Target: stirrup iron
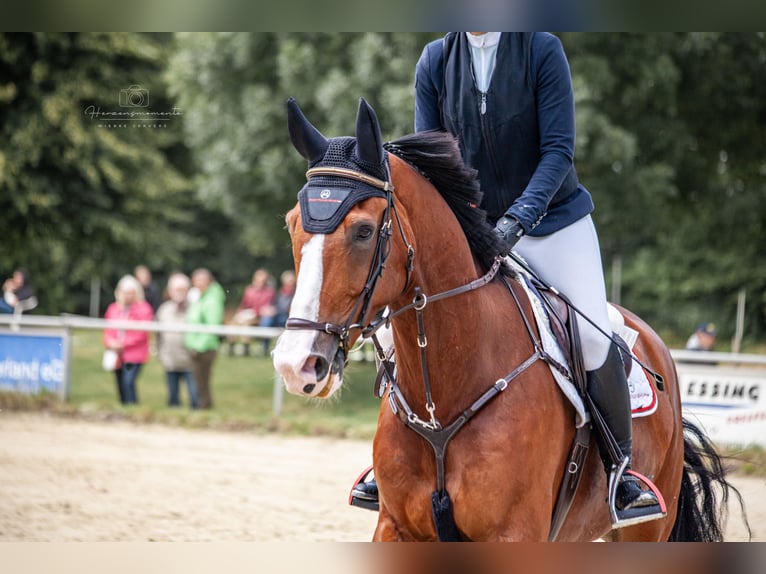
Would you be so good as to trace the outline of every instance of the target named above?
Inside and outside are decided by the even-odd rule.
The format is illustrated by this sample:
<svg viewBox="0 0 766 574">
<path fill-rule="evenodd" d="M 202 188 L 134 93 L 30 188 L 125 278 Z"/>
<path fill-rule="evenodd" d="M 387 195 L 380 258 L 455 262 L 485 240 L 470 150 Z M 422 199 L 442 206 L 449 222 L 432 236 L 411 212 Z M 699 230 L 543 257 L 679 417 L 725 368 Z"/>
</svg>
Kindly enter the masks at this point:
<svg viewBox="0 0 766 574">
<path fill-rule="evenodd" d="M 358 507 L 373 511 L 379 511 L 379 501 L 371 501 L 360 498 L 354 495 L 354 490 L 358 485 L 366 482 L 373 471 L 373 466 L 369 466 L 356 479 L 350 491 L 348 501 L 349 505 Z"/>
<path fill-rule="evenodd" d="M 630 469 L 627 469 L 630 459 L 625 457 L 619 467 L 613 467 L 608 478 L 608 503 L 611 521 L 613 530 L 662 518 L 668 515 L 666 505 L 661 493 L 651 480 L 645 476 Z M 645 485 L 652 491 L 658 500 L 658 504 L 654 505 L 622 510 L 616 509 L 616 495 L 620 480 L 624 473 L 632 476 Z"/>
</svg>

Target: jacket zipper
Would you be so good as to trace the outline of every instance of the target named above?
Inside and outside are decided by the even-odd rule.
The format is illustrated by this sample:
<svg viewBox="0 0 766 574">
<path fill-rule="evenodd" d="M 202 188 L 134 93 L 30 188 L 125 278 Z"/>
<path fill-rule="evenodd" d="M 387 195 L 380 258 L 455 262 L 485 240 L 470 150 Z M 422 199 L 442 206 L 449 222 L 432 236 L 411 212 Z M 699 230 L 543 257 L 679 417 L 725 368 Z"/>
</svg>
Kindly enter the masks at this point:
<svg viewBox="0 0 766 574">
<path fill-rule="evenodd" d="M 482 116 L 486 114 L 487 91 L 481 91 L 481 103 L 480 112 Z M 486 69 L 486 54 L 484 48 L 480 49 L 481 57 L 481 68 L 483 74 Z M 488 78 L 486 83 L 488 88 L 490 78 Z M 476 81 L 474 71 L 474 82 Z M 473 65 L 472 68 L 473 71 Z"/>
<path fill-rule="evenodd" d="M 505 186 L 498 167 L 494 149 L 490 140 L 486 114 L 487 108 L 487 92 L 479 89 L 472 61 L 469 64 L 474 85 L 477 91 L 481 94 L 480 111 L 481 126 L 483 139 L 489 155 L 490 160 L 496 181 L 500 187 L 500 193 L 505 187 Z M 504 213 L 510 205 L 503 208 Z"/>
<path fill-rule="evenodd" d="M 481 115 L 482 132 L 487 150 L 496 180 L 500 188 L 497 193 L 501 193 L 505 186 L 499 170 L 494 147 L 491 142 L 489 135 L 488 120 L 486 113 L 486 93 L 483 93 L 482 106 L 484 110 Z M 510 205 L 503 208 L 504 213 Z"/>
</svg>

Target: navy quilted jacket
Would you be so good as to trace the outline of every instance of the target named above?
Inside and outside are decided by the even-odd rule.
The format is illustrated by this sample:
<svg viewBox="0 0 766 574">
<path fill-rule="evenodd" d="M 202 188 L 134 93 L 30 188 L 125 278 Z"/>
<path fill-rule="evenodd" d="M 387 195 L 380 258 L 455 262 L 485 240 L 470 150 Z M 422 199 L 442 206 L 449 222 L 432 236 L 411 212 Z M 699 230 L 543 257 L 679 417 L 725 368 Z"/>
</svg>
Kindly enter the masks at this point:
<svg viewBox="0 0 766 574">
<path fill-rule="evenodd" d="M 473 77 L 470 47 L 464 33 L 450 33 L 444 38 L 426 45 L 416 66 L 416 98 L 415 131 L 438 129 L 449 131 L 458 137 L 464 160 L 478 171 L 484 197 L 481 207 L 485 209 L 492 224 L 506 213 L 519 220 L 526 233 L 535 236 L 548 235 L 593 212 L 593 202 L 589 192 L 579 183 L 573 162 L 575 133 L 574 104 L 569 66 L 559 39 L 548 33 L 503 33 L 498 46 L 494 72 L 487 92 L 480 92 Z"/>
</svg>

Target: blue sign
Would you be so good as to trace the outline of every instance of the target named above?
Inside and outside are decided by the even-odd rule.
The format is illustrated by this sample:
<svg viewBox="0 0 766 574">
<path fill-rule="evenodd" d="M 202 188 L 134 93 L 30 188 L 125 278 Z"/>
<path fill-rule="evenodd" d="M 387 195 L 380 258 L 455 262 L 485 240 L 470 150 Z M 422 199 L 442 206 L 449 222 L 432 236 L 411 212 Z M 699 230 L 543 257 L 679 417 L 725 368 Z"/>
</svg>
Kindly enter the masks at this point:
<svg viewBox="0 0 766 574">
<path fill-rule="evenodd" d="M 57 394 L 62 398 L 66 398 L 68 389 L 69 345 L 69 335 L 64 329 L 53 332 L 15 332 L 0 330 L 0 391 L 8 391 L 29 394 L 36 394 L 46 391 Z"/>
</svg>

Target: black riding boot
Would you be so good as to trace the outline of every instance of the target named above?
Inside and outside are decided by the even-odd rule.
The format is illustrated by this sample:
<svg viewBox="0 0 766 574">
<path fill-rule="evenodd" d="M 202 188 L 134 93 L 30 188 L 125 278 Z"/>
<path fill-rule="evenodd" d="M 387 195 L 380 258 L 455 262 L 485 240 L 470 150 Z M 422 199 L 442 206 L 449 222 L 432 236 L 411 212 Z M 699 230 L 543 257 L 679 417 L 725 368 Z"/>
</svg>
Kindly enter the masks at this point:
<svg viewBox="0 0 766 574">
<path fill-rule="evenodd" d="M 612 343 L 605 363 L 596 370 L 587 372 L 587 391 L 615 439 L 623 456 L 632 457 L 632 420 L 629 389 L 619 348 Z M 658 501 L 654 493 L 641 489 L 638 480 L 630 475 L 623 474 L 619 479 L 614 506 L 620 511 L 647 506 L 657 505 Z M 597 441 L 602 461 L 608 478 L 614 466 L 618 466 L 622 461 L 614 460 L 600 433 L 596 432 Z M 631 468 L 629 463 L 625 470 Z"/>
<path fill-rule="evenodd" d="M 349 504 L 370 510 L 379 511 L 379 500 L 377 484 L 374 478 L 370 479 L 369 477 L 372 471 L 372 467 L 369 467 L 358 479 L 351 492 L 349 499 Z"/>
<path fill-rule="evenodd" d="M 353 490 L 353 495 L 362 499 L 377 502 L 378 500 L 378 491 L 377 484 L 374 478 L 371 480 L 357 484 Z"/>
</svg>

